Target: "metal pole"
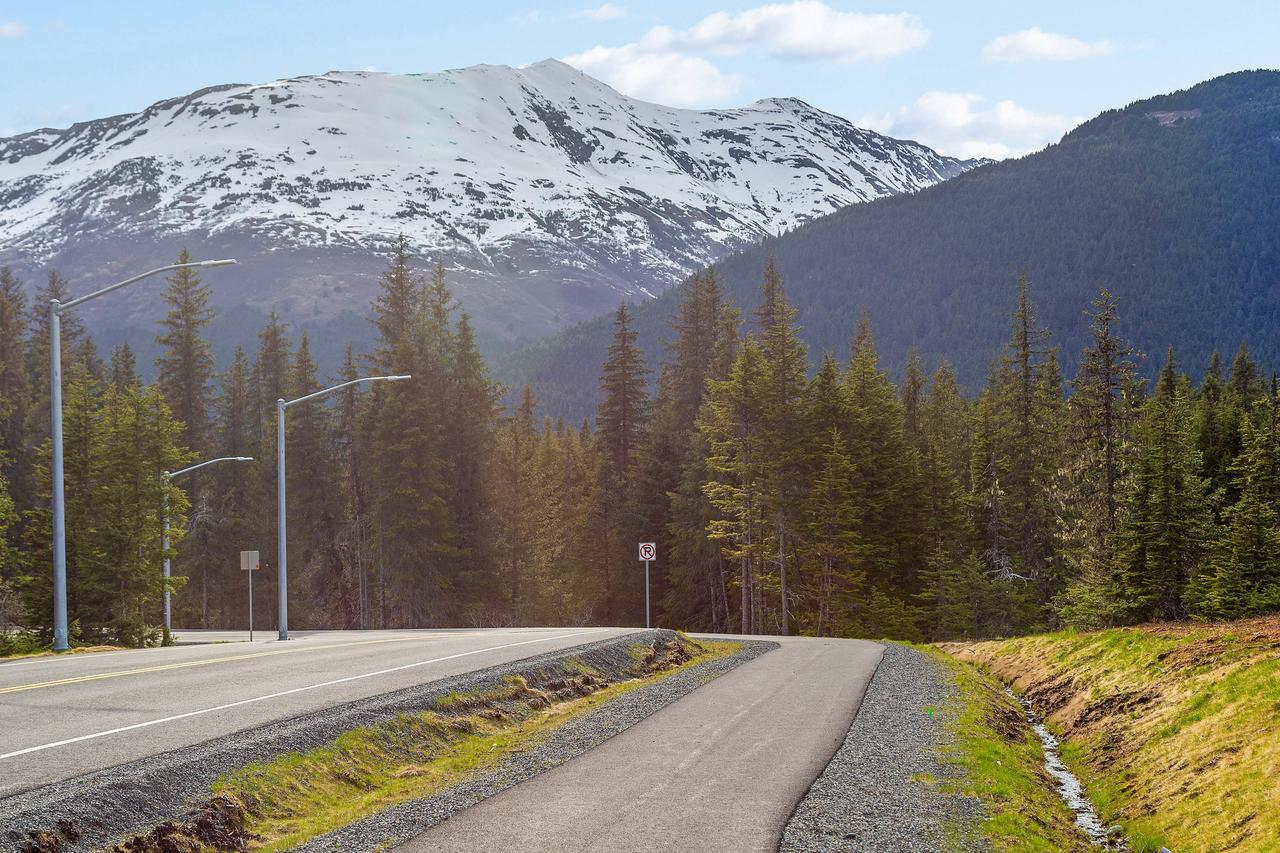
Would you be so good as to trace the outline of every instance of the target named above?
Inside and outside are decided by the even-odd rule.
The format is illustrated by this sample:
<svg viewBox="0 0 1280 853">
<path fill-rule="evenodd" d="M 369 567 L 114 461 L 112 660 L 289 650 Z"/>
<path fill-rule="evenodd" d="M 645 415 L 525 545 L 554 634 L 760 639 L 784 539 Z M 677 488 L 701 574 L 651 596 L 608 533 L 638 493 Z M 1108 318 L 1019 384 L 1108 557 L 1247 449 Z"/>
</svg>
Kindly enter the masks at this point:
<svg viewBox="0 0 1280 853">
<path fill-rule="evenodd" d="M 63 454 L 60 315 L 62 311 L 154 275 L 175 269 L 213 267 L 236 264 L 234 258 L 169 265 L 148 271 L 94 292 L 63 303 L 56 298 L 50 300 L 50 396 L 52 457 L 51 464 L 53 525 L 53 561 L 54 651 L 69 649 L 67 612 L 65 534 L 65 492 Z"/>
<path fill-rule="evenodd" d="M 164 554 L 163 563 L 163 576 L 166 580 L 164 591 L 164 626 L 171 631 L 171 595 L 167 581 L 171 574 L 171 560 L 169 554 L 169 501 L 168 486 L 171 482 L 173 477 L 185 474 L 215 463 L 228 461 L 243 462 L 253 461 L 253 457 L 236 456 L 215 458 L 172 472 L 163 472 L 163 478 L 166 486 L 163 497 L 163 512 L 162 549 Z"/>
<path fill-rule="evenodd" d="M 50 389 L 52 456 L 51 472 L 53 499 L 53 564 L 54 651 L 61 651 L 69 649 L 66 582 L 65 527 L 65 495 L 63 449 L 61 367 L 60 300 L 51 299 L 49 316 L 51 380 Z"/>
<path fill-rule="evenodd" d="M 168 489 L 170 477 L 170 472 L 164 472 L 163 477 L 164 488 L 162 501 L 163 505 L 162 538 L 163 568 L 164 587 L 163 592 L 163 605 L 164 627 L 167 632 L 171 631 L 171 600 L 169 582 L 171 574 L 171 562 L 169 554 L 169 504 Z"/>
<path fill-rule="evenodd" d="M 286 495 L 285 482 L 285 399 L 277 399 L 277 469 L 278 529 L 278 583 L 279 605 L 279 640 L 288 640 L 287 563 Z"/>
<path fill-rule="evenodd" d="M 248 603 L 249 611 L 248 615 L 249 635 L 249 641 L 253 642 L 253 589 L 252 578 L 254 570 L 254 566 L 250 565 L 247 572 L 248 576 Z"/>
<path fill-rule="evenodd" d="M 646 596 L 645 600 L 646 622 L 646 629 L 651 628 L 650 607 L 650 561 L 645 560 L 645 588 Z"/>
</svg>

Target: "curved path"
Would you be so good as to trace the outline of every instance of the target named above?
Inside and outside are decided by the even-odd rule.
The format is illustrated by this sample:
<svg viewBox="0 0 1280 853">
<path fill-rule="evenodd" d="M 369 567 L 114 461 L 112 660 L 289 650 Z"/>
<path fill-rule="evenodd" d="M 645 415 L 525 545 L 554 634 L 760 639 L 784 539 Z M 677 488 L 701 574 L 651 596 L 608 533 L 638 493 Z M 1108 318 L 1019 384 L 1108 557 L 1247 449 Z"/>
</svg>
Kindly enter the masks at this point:
<svg viewBox="0 0 1280 853">
<path fill-rule="evenodd" d="M 782 646 L 718 678 L 588 752 L 463 811 L 396 849 L 468 853 L 483 850 L 573 851 L 688 851 L 737 853 L 775 851 L 792 810 L 844 740 L 884 650 L 880 644 L 864 641 L 802 638 L 772 638 Z"/>
</svg>

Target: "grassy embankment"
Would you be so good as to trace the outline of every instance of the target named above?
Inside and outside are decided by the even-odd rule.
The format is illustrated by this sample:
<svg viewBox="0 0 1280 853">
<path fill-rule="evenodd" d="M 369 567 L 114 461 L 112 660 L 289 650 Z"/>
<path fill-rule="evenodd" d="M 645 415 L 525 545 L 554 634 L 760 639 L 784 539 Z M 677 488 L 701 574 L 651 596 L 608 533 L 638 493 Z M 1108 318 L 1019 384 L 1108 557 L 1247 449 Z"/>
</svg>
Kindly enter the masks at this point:
<svg viewBox="0 0 1280 853">
<path fill-rule="evenodd" d="M 203 811 L 183 826 L 157 829 L 135 849 L 152 849 L 179 834 L 206 849 L 243 849 L 284 850 L 396 804 L 428 796 L 493 767 L 508 755 L 532 748 L 565 723 L 628 692 L 696 665 L 738 651 L 740 642 L 693 642 L 681 636 L 678 648 L 655 649 L 641 643 L 631 649 L 632 665 L 613 681 L 585 664 L 575 663 L 570 674 L 533 686 L 521 677 L 507 677 L 498 688 L 486 692 L 449 694 L 436 701 L 432 709 L 345 733 L 330 744 L 239 769 L 218 780 Z"/>
<path fill-rule="evenodd" d="M 1123 825 L 1135 851 L 1156 851 L 1161 845 L 1182 853 L 1197 851 L 1280 851 L 1280 617 L 1223 624 L 1147 626 L 1086 633 L 1066 632 L 1000 641 L 945 645 L 958 660 L 973 662 L 1026 694 L 1064 741 L 1063 758 L 1083 782 L 1103 821 Z"/>
<path fill-rule="evenodd" d="M 929 655 L 949 673 L 958 697 L 937 711 L 954 739 L 940 757 L 957 770 L 955 778 L 921 780 L 938 785 L 947 793 L 980 800 L 987 818 L 978 823 L 951 825 L 949 848 L 958 850 L 983 849 L 1032 853 L 1087 850 L 1091 847 L 1074 822 L 1074 816 L 1061 800 L 1043 767 L 1041 743 L 1027 724 L 1018 703 L 1007 695 L 1002 684 L 987 672 L 957 661 L 935 647 L 915 646 L 920 651 Z"/>
</svg>

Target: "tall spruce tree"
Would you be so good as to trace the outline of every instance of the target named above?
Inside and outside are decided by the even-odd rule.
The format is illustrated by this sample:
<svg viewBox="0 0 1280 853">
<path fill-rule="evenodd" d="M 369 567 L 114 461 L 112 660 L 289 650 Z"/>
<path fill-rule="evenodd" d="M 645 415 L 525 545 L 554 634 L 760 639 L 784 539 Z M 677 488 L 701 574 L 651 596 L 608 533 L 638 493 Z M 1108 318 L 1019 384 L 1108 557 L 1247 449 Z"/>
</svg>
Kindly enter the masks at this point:
<svg viewBox="0 0 1280 853">
<path fill-rule="evenodd" d="M 1201 617 L 1231 619 L 1280 609 L 1280 444 L 1280 396 L 1273 378 L 1270 393 L 1255 402 L 1256 418 L 1244 422 L 1244 449 L 1232 467 L 1238 499 L 1225 513 L 1227 525 L 1215 546 L 1205 570 L 1193 576 L 1186 595 L 1191 610 Z"/>
<path fill-rule="evenodd" d="M 738 630 L 744 633 L 755 633 L 764 631 L 764 579 L 761 568 L 765 551 L 764 533 L 767 523 L 762 500 L 766 461 L 761 458 L 764 388 L 768 370 L 762 351 L 753 339 L 748 338 L 742 345 L 726 380 L 709 380 L 707 405 L 699 425 L 707 444 L 707 478 L 701 489 L 717 513 L 707 523 L 707 538 L 720 545 L 726 560 L 737 565 Z"/>
<path fill-rule="evenodd" d="M 155 339 L 164 348 L 157 361 L 159 387 L 175 416 L 183 425 L 181 442 L 198 453 L 206 452 L 208 443 L 208 424 L 212 398 L 211 386 L 215 371 L 212 351 L 204 335 L 215 314 L 208 304 L 208 288 L 195 268 L 182 268 L 174 271 L 162 296 L 169 309 L 162 323 L 164 332 Z M 192 262 L 188 251 L 183 248 L 176 263 L 183 264 Z"/>
<path fill-rule="evenodd" d="M 1171 347 L 1152 396 L 1145 406 L 1135 432 L 1139 455 L 1134 468 L 1134 482 L 1117 536 L 1116 561 L 1117 596 L 1130 619 L 1182 619 L 1187 613 L 1183 597 L 1186 586 L 1199 569 L 1215 532 L 1206 493 L 1206 483 L 1200 475 L 1201 459 L 1195 444 L 1195 420 L 1187 378 L 1178 373 Z"/>
<path fill-rule="evenodd" d="M 775 259 L 771 254 L 766 263 L 758 306 L 755 313 L 759 333 L 758 342 L 767 368 L 763 389 L 760 449 L 765 463 L 763 488 L 766 511 L 772 519 L 771 550 L 776 561 L 779 590 L 780 631 L 784 636 L 790 633 L 788 569 L 795 559 L 795 533 L 807 489 L 805 474 L 816 451 L 802 424 L 796 424 L 805 390 L 807 351 L 799 339 L 795 308 L 788 302 Z"/>
<path fill-rule="evenodd" d="M 16 506 L 27 506 L 32 498 L 32 475 L 29 455 L 27 451 L 27 421 L 30 402 L 30 389 L 25 349 L 26 298 L 22 283 L 5 267 L 0 267 L 0 477 L 6 481 L 5 495 L 10 499 L 8 523 L 0 535 L 0 548 L 9 547 L 10 560 L 15 565 L 19 532 Z"/>
<path fill-rule="evenodd" d="M 1111 625 L 1120 617 L 1112 574 L 1115 535 L 1119 524 L 1121 501 L 1128 490 L 1132 458 L 1132 433 L 1142 395 L 1142 382 L 1137 375 L 1136 352 L 1116 334 L 1117 301 L 1104 289 L 1095 301 L 1091 314 L 1091 342 L 1082 353 L 1078 375 L 1072 384 L 1067 433 L 1066 499 L 1059 512 L 1062 535 L 1060 545 L 1068 564 L 1069 584 L 1057 606 L 1059 617 L 1072 626 L 1090 628 Z"/>
<path fill-rule="evenodd" d="M 624 585 L 625 567 L 633 562 L 634 536 L 638 535 L 634 482 L 645 434 L 650 406 L 647 389 L 648 370 L 638 347 L 627 306 L 623 303 L 615 312 L 613 338 L 601 372 L 600 385 L 603 396 L 597 411 L 597 444 L 602 456 L 599 516 L 606 549 L 605 565 L 601 566 L 602 610 L 607 619 L 634 622 L 642 618 L 643 588 L 634 584 Z"/>
</svg>

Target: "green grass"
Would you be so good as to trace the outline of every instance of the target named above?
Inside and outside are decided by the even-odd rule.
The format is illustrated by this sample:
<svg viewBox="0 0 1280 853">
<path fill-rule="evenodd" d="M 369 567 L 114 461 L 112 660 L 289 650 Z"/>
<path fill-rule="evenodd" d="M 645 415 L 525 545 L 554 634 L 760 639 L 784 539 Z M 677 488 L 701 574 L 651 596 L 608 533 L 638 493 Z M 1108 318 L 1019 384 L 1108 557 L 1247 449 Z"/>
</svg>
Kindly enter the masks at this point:
<svg viewBox="0 0 1280 853">
<path fill-rule="evenodd" d="M 637 688 L 674 674 L 687 667 L 736 652 L 742 644 L 730 642 L 702 642 L 691 661 L 660 673 L 615 682 L 587 696 L 555 700 L 554 695 L 529 687 L 522 678 L 509 678 L 497 689 L 475 693 L 449 693 L 436 703 L 434 710 L 401 716 L 392 721 L 347 732 L 329 744 L 237 770 L 215 782 L 212 794 L 233 796 L 248 812 L 248 829 L 260 838 L 255 846 L 265 850 L 284 850 L 395 804 L 427 796 L 492 767 L 506 756 L 535 746 L 569 720 Z M 598 678 L 591 668 L 578 661 L 566 670 Z M 643 646 L 635 660 L 642 661 L 647 648 Z"/>
<path fill-rule="evenodd" d="M 980 663 L 1033 696 L 1053 686 L 1060 703 L 1047 718 L 1049 726 L 1065 738 L 1063 759 L 1083 781 L 1103 820 L 1124 825 L 1134 851 L 1157 851 L 1162 845 L 1178 851 L 1280 851 L 1280 621 L 1274 618 L 1222 625 L 1143 627 L 1084 633 L 1069 632 L 949 647 L 952 652 Z M 1144 700 L 1135 704 L 1124 699 L 1136 696 Z"/>
<path fill-rule="evenodd" d="M 1019 705 L 1006 695 L 1000 682 L 976 668 L 959 662 L 934 647 L 916 646 L 946 668 L 959 696 L 938 710 L 955 741 L 943 750 L 942 759 L 957 769 L 958 776 L 940 781 L 942 791 L 975 798 L 982 804 L 986 819 L 977 824 L 949 826 L 952 848 L 1039 853 L 1090 849 L 1087 841 L 1074 823 L 1073 816 L 1042 769 L 1043 757 L 1040 742 L 1024 721 Z"/>
</svg>

